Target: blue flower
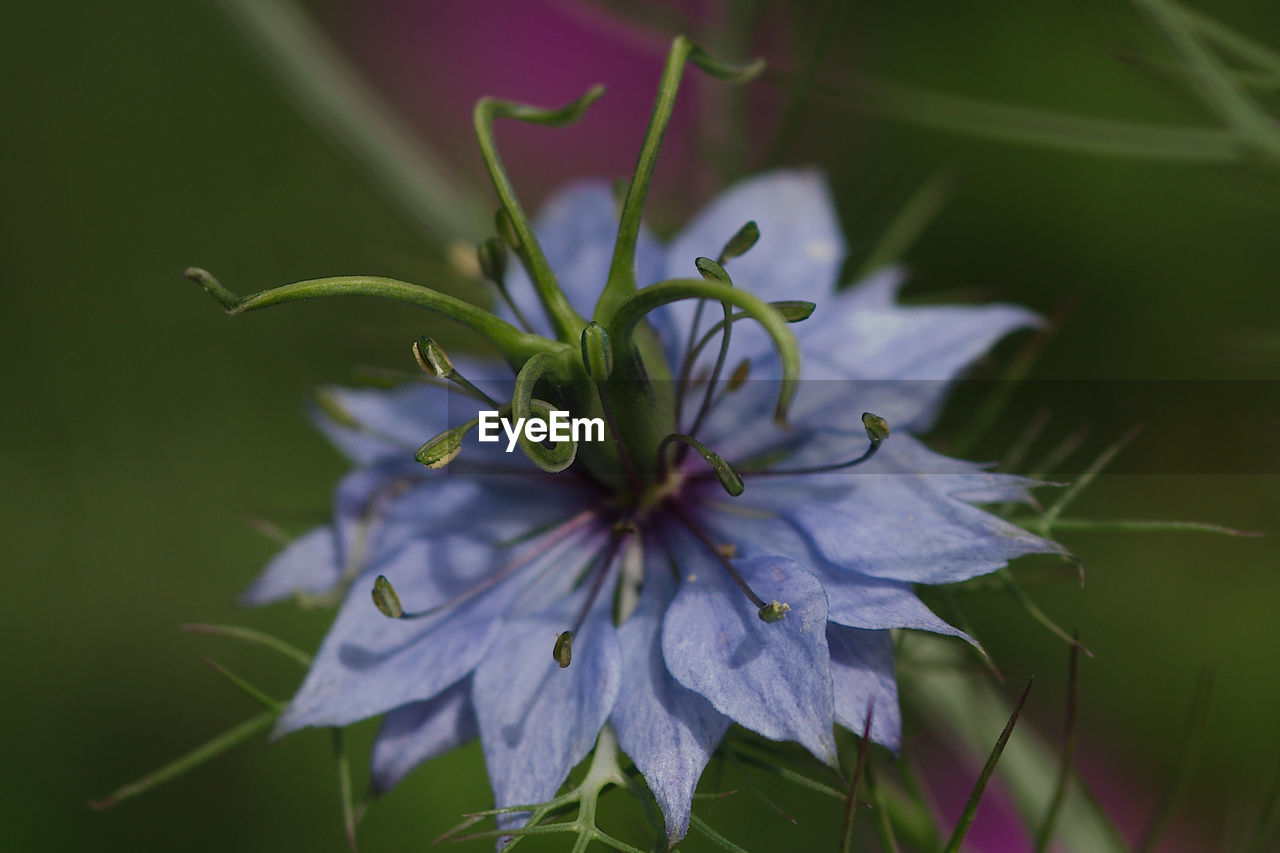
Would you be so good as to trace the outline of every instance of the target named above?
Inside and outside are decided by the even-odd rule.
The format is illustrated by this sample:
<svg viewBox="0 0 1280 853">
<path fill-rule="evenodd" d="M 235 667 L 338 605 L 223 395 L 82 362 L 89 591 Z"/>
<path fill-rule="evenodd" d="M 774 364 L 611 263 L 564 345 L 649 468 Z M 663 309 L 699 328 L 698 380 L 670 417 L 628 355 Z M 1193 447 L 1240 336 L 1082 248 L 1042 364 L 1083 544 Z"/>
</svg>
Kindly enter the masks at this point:
<svg viewBox="0 0 1280 853">
<path fill-rule="evenodd" d="M 642 232 L 635 262 L 640 283 L 691 275 L 695 257 L 714 256 L 748 219 L 759 223 L 759 242 L 726 265 L 736 287 L 767 300 L 814 300 L 814 316 L 793 326 L 806 366 L 786 431 L 767 417 L 780 373 L 767 338 L 744 322 L 733 325 L 733 362 L 744 359 L 750 380 L 718 395 L 695 437 L 743 471 L 745 492 L 731 499 L 695 453 L 671 469 L 654 502 L 625 509 L 595 477 L 540 472 L 520 456 L 469 437 L 456 461 L 446 470 L 428 470 L 413 460 L 422 441 L 470 417 L 485 404 L 437 385 L 416 382 L 389 390 L 331 388 L 317 424 L 357 466 L 337 487 L 334 523 L 301 536 L 273 561 L 244 597 L 255 605 L 301 594 L 346 596 L 307 677 L 278 724 L 278 732 L 348 723 L 385 713 L 371 756 L 374 785 L 388 790 L 421 762 L 479 735 L 498 806 L 550 800 L 608 723 L 658 799 L 672 843 L 687 833 L 692 791 L 731 722 L 775 740 L 794 741 L 828 764 L 836 764 L 835 724 L 860 732 L 869 711 L 872 739 L 896 750 L 901 732 L 889 628 L 908 628 L 964 637 L 922 605 L 912 585 L 952 583 L 993 571 L 1018 556 L 1061 548 L 981 510 L 978 503 L 1024 499 L 1029 482 L 935 454 L 912 435 L 929 426 L 951 381 L 1002 336 L 1037 319 L 1016 306 L 902 308 L 894 300 L 901 273 L 889 269 L 847 290 L 835 290 L 845 247 L 824 181 L 813 172 L 784 170 L 745 181 L 721 196 L 666 247 Z M 588 317 L 609 270 L 618 218 L 606 185 L 581 182 L 549 201 L 534 229 L 568 299 Z M 696 308 L 678 301 L 648 315 L 671 365 L 679 364 Z M 861 454 L 870 433 L 855 414 L 873 410 L 891 423 L 894 435 L 858 468 L 804 473 Z M 512 380 L 497 363 L 455 358 L 460 373 L 488 391 Z M 389 578 L 409 618 L 386 618 L 369 598 L 378 575 Z M 524 271 L 511 270 L 505 287 L 525 318 L 542 316 Z M 572 628 L 572 664 L 562 668 L 551 654 L 557 637 Z M 785 618 L 765 622 L 758 603 L 787 604 Z M 698 405 L 703 389 L 694 385 L 685 414 Z"/>
</svg>

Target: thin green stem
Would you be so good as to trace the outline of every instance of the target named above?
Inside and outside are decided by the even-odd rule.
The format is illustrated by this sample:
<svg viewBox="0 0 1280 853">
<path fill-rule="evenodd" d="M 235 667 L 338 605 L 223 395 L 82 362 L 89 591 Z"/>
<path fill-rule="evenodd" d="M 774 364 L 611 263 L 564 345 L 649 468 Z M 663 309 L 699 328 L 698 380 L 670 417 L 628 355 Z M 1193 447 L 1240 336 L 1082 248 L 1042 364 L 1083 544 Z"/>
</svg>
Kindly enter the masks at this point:
<svg viewBox="0 0 1280 853">
<path fill-rule="evenodd" d="M 232 316 L 285 303 L 332 296 L 364 296 L 391 300 L 416 306 L 449 318 L 481 334 L 494 343 L 513 366 L 519 366 L 532 356 L 554 345 L 545 339 L 522 331 L 498 317 L 472 304 L 429 288 L 390 278 L 366 276 L 342 276 L 296 282 L 242 297 L 225 288 L 208 271 L 190 267 L 183 275 L 199 284 Z"/>
<path fill-rule="evenodd" d="M 244 679 L 210 658 L 206 657 L 202 660 L 210 668 L 251 699 L 268 711 L 278 714 L 283 711 L 284 705 Z"/>
<path fill-rule="evenodd" d="M 1073 645 L 1069 657 L 1068 689 L 1063 742 L 1058 779 L 1045 817 L 1036 834 L 1035 845 L 1036 853 L 1046 851 L 1054 835 L 1055 825 L 1063 806 L 1074 775 L 1074 755 L 1076 742 L 1079 675 L 1079 645 Z M 1078 631 L 1072 634 L 1078 642 Z"/>
<path fill-rule="evenodd" d="M 136 796 L 173 779 L 267 730 L 279 715 L 273 711 L 263 711 L 157 770 L 132 783 L 122 786 L 106 798 L 89 802 L 90 807 L 96 810 L 106 809 L 126 799 Z"/>
<path fill-rule="evenodd" d="M 604 88 L 598 85 L 593 87 L 579 99 L 559 109 L 549 110 L 491 98 L 482 98 L 475 106 L 473 118 L 481 154 L 495 189 L 516 233 L 521 257 L 529 265 L 529 274 L 548 318 L 560 339 L 566 342 L 577 342 L 585 323 L 560 288 L 501 162 L 494 137 L 493 122 L 497 117 L 556 127 L 563 126 L 577 120 L 589 105 L 603 94 Z"/>
<path fill-rule="evenodd" d="M 312 660 L 311 656 L 289 643 L 266 633 L 248 627 L 211 624 L 185 624 L 180 630 L 192 633 L 219 635 L 235 638 L 271 649 L 299 663 L 303 668 L 309 668 Z"/>
<path fill-rule="evenodd" d="M 988 782 L 993 774 L 1004 748 L 1010 737 L 1029 695 L 1034 679 L 1030 679 L 1027 685 L 989 756 L 972 791 L 964 809 L 945 848 L 943 853 L 957 853 L 972 823 Z"/>
<path fill-rule="evenodd" d="M 786 412 L 795 393 L 800 369 L 800 355 L 798 346 L 785 318 L 777 309 L 750 293 L 713 281 L 689 279 L 670 279 L 641 289 L 620 302 L 608 325 L 608 329 L 615 353 L 615 365 L 632 364 L 632 334 L 645 315 L 664 305 L 687 299 L 712 299 L 737 306 L 762 325 L 771 338 L 782 364 L 783 374 L 775 414 L 776 419 L 784 422 Z"/>
<path fill-rule="evenodd" d="M 617 305 L 636 290 L 635 269 L 637 244 L 646 197 L 662 143 L 672 112 L 685 66 L 694 46 L 685 36 L 677 36 L 673 41 L 664 66 L 650 120 L 621 212 L 617 237 L 606 283 L 594 311 L 594 318 L 605 325 Z"/>
<path fill-rule="evenodd" d="M 350 851 L 356 851 L 356 819 L 351 780 L 350 764 L 345 748 L 343 730 L 335 726 L 332 730 L 332 739 L 345 837 Z"/>
<path fill-rule="evenodd" d="M 737 66 L 715 60 L 682 35 L 673 40 L 664 66 L 649 123 L 620 215 L 619 228 L 607 280 L 593 313 L 594 320 L 606 325 L 618 306 L 636 290 L 635 265 L 637 244 L 645 202 L 665 132 L 670 119 L 686 63 L 691 61 L 713 76 L 733 82 L 742 82 L 756 76 L 763 68 L 763 62 L 758 61 L 744 66 Z"/>
</svg>

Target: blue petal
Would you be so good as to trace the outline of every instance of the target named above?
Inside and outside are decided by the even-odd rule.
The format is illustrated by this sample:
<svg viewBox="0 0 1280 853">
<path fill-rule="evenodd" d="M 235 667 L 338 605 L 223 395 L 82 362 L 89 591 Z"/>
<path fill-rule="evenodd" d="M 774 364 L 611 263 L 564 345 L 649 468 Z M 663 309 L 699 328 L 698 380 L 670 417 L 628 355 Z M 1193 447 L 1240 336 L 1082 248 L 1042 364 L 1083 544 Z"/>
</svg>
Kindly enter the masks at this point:
<svg viewBox="0 0 1280 853">
<path fill-rule="evenodd" d="M 583 627 L 574 640 L 571 666 L 561 669 L 551 655 L 558 633 L 570 628 L 584 602 L 587 585 L 549 611 L 509 620 L 476 672 L 472 691 L 487 768 L 498 807 L 545 802 L 551 798 L 574 766 L 588 754 L 614 706 L 621 678 L 621 652 L 610 614 L 611 596 L 600 595 Z M 519 818 L 509 815 L 498 822 L 509 827 Z"/>
<path fill-rule="evenodd" d="M 267 566 L 261 574 L 241 595 L 241 603 L 247 605 L 260 605 L 275 602 L 300 594 L 314 596 L 320 596 L 333 590 L 341 580 L 342 569 L 333 528 L 325 526 L 316 528 L 294 539 Z"/>
<path fill-rule="evenodd" d="M 371 754 L 371 780 L 374 790 L 380 793 L 391 790 L 417 765 L 465 743 L 479 734 L 470 698 L 471 681 L 468 677 L 430 700 L 412 703 L 390 711 L 385 717 L 373 743 Z"/>
<path fill-rule="evenodd" d="M 953 491 L 965 492 L 969 484 L 979 491 L 990 487 L 985 475 L 918 473 L 912 439 L 890 438 L 871 461 L 850 472 L 824 475 L 748 479 L 752 505 L 769 509 L 794 523 L 813 543 L 818 553 L 836 565 L 865 575 L 913 583 L 936 584 L 958 582 L 1004 567 L 1010 559 L 1032 553 L 1065 553 L 1061 546 L 1032 534 L 951 495 Z"/>
<path fill-rule="evenodd" d="M 850 397 L 865 410 L 873 411 L 888 419 L 893 428 L 917 431 L 930 427 L 950 382 L 1004 336 L 1017 329 L 1039 325 L 1039 317 L 1019 306 L 998 304 L 975 306 L 898 306 L 894 297 L 902 276 L 895 270 L 887 270 L 822 304 L 813 317 L 795 327 L 805 359 L 805 375 L 807 380 L 862 380 L 846 389 L 862 395 Z"/>
<path fill-rule="evenodd" d="M 609 183 L 589 179 L 573 183 L 558 191 L 545 202 L 534 223 L 534 231 L 561 288 L 572 305 L 585 317 L 590 318 L 606 281 L 617 234 L 619 213 Z M 531 281 L 522 266 L 513 260 L 508 266 L 506 286 L 512 299 L 537 333 L 548 335 L 550 328 Z M 653 283 L 661 274 L 662 249 L 646 229 L 642 229 L 637 246 L 636 277 L 641 286 Z M 509 319 L 515 319 L 506 305 L 500 308 Z"/>
<path fill-rule="evenodd" d="M 456 530 L 412 541 L 374 565 L 356 581 L 314 660 L 310 673 L 276 726 L 279 734 L 307 726 L 344 725 L 412 702 L 431 698 L 472 671 L 501 631 L 503 615 L 533 576 L 566 565 L 568 556 L 580 552 L 587 533 L 580 531 L 549 546 L 540 538 L 515 549 L 503 548 L 484 536 Z M 369 598 L 375 573 L 386 574 L 408 612 L 422 612 L 448 603 L 438 612 L 423 618 L 390 619 L 380 613 Z M 466 592 L 476 594 L 459 601 Z"/>
<path fill-rule="evenodd" d="M 909 583 L 868 576 L 834 564 L 818 553 L 809 540 L 789 522 L 771 513 L 754 516 L 748 524 L 726 512 L 718 512 L 711 506 L 695 512 L 700 521 L 719 541 L 734 545 L 740 556 L 783 556 L 803 564 L 820 580 L 827 595 L 829 621 L 860 629 L 910 628 L 969 639 L 966 635 L 932 613 L 916 595 Z"/>
<path fill-rule="evenodd" d="M 730 724 L 707 700 L 677 683 L 667 671 L 662 655 L 660 626 L 664 615 L 675 593 L 676 584 L 668 556 L 655 546 L 646 552 L 645 586 L 637 607 L 618 632 L 622 650 L 622 685 L 611 720 L 620 745 L 640 770 L 664 814 L 669 843 L 673 845 L 687 834 L 693 792 L 710 757 Z"/>
<path fill-rule="evenodd" d="M 894 673 L 893 642 L 889 631 L 868 631 L 829 625 L 827 634 L 831 657 L 831 669 L 834 688 L 836 721 L 842 726 L 860 735 L 864 729 L 867 713 L 871 713 L 870 738 L 896 752 L 901 745 L 901 719 Z"/>
<path fill-rule="evenodd" d="M 751 558 L 733 561 L 747 582 L 766 602 L 775 599 L 789 604 L 792 610 L 778 623 L 768 624 L 759 619 L 753 607 L 716 559 L 709 556 L 704 546 L 686 536 L 673 541 L 674 553 L 684 579 L 663 623 L 662 646 L 667 669 L 681 684 L 707 698 L 718 711 L 742 725 L 771 739 L 796 741 L 820 759 L 835 766 L 836 754 L 833 732 L 833 696 L 826 636 L 827 602 L 819 580 L 794 561 L 775 557 Z"/>
</svg>

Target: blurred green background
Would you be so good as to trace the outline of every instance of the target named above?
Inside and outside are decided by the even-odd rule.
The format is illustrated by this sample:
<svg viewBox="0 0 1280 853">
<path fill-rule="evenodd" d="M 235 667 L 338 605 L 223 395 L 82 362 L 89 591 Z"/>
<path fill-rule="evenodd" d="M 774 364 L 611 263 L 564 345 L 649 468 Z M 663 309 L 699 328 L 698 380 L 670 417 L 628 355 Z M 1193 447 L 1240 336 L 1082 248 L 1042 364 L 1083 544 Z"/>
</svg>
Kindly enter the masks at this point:
<svg viewBox="0 0 1280 853">
<path fill-rule="evenodd" d="M 329 615 L 283 607 L 243 613 L 233 599 L 275 549 L 244 520 L 264 515 L 295 531 L 323 515 L 343 462 L 302 420 L 302 401 L 315 384 L 347 378 L 354 364 L 407 367 L 406 342 L 423 331 L 412 311 L 366 302 L 311 304 L 230 320 L 179 273 L 198 263 L 241 292 L 320 275 L 369 271 L 427 282 L 443 248 L 424 238 L 349 155 L 308 122 L 212 1 L 0 5 L 0 64 L 6 129 L 0 136 L 0 269 L 6 389 L 0 462 L 7 565 L 0 581 L 4 762 L 0 847 L 13 850 L 342 850 L 330 738 L 321 731 L 243 747 L 178 782 L 102 814 L 85 804 L 253 713 L 251 705 L 200 664 L 208 654 L 286 698 L 300 674 L 257 650 L 176 630 L 188 621 L 251 623 L 313 649 Z M 1037 378 L 1276 379 L 1280 373 L 1280 304 L 1276 276 L 1280 173 L 1273 164 L 1172 164 L 1071 154 L 921 130 L 833 102 L 815 99 L 786 161 L 821 165 L 832 178 L 857 265 L 913 191 L 943 167 L 955 178 L 949 202 L 910 253 L 913 297 L 1015 300 L 1047 313 L 1074 301 L 1069 319 L 1033 369 Z M 1060 537 L 1088 564 L 1088 585 L 1037 588 L 1036 600 L 1063 625 L 1078 627 L 1094 654 L 1082 676 L 1082 762 L 1128 825 L 1141 825 L 1177 760 L 1195 675 L 1206 665 L 1217 675 L 1205 753 L 1180 816 L 1211 849 L 1251 815 L 1278 763 L 1274 724 L 1280 717 L 1280 549 L 1272 538 L 1079 533 Z M 1116 119 L 1208 125 L 1215 121 L 1180 78 L 1124 59 L 1129 53 L 1168 58 L 1162 42 L 1127 3 L 974 4 L 764 4 L 754 47 L 781 60 L 805 56 L 819 21 L 833 36 L 824 70 L 868 72 L 933 90 Z M 1273 533 L 1280 487 L 1275 476 L 1115 476 L 1101 478 L 1071 513 L 1091 517 L 1189 518 Z M 482 761 L 474 744 L 416 773 L 372 811 L 360 829 L 365 850 L 419 849 L 464 812 L 490 804 Z M 1060 726 L 1066 649 L 1001 594 L 966 597 L 973 625 L 1014 684 L 1033 671 L 1042 677 L 1028 714 L 1052 736 Z M 706 806 L 708 818 L 752 849 L 832 847 L 838 810 L 783 788 L 778 797 L 803 820 L 796 830 L 743 795 Z M 364 34 L 349 49 L 411 114 L 465 79 L 468 69 L 391 91 L 367 15 L 395 15 L 398 3 L 328 3 L 314 9 L 333 34 Z M 704 5 L 636 21 L 632 4 L 610 2 L 601 40 L 629 27 L 649 36 L 682 19 L 714 45 L 749 4 Z M 1280 12 L 1262 3 L 1199 4 L 1269 45 L 1280 45 Z M 715 185 L 716 175 L 693 188 L 669 178 L 655 197 L 656 226 L 669 233 Z M 739 141 L 751 164 L 767 149 L 783 92 L 759 82 L 757 131 Z M 511 77 L 511 92 L 539 73 L 537 57 L 515 55 L 486 74 Z M 443 151 L 467 151 L 468 125 L 423 126 Z M 505 23 L 499 16 L 450 33 L 451 40 L 500 41 Z M 1089 422 L 1089 412 L 1057 408 L 1045 442 Z M 515 179 L 536 201 L 547 175 L 514 162 Z M 478 156 L 453 163 L 458 182 L 484 189 Z M 689 129 L 717 104 L 713 87 L 698 84 Z M 371 727 L 364 725 L 350 739 L 358 780 Z M 615 144 L 620 174 L 640 142 L 634 134 Z M 530 135 L 551 147 L 584 128 Z M 1213 455 L 1212 442 L 1194 442 L 1177 452 Z"/>
</svg>

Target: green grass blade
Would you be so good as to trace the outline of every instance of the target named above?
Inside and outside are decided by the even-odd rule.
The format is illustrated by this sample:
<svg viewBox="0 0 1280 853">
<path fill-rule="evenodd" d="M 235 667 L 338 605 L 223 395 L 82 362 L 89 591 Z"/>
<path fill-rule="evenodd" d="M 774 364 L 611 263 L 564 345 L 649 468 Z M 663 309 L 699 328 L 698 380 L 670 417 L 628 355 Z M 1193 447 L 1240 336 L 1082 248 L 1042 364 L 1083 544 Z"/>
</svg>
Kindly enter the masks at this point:
<svg viewBox="0 0 1280 853">
<path fill-rule="evenodd" d="M 1280 159 L 1280 137 L 1270 116 L 1265 113 L 1255 99 L 1239 85 L 1217 56 L 1200 41 L 1176 6 L 1167 0 L 1134 0 L 1149 16 L 1185 64 L 1187 74 L 1202 92 L 1206 105 L 1264 154 Z"/>
<path fill-rule="evenodd" d="M 328 135 L 366 167 L 384 191 L 414 225 L 441 241 L 459 239 L 475 241 L 488 232 L 488 217 L 474 188 L 457 183 L 454 170 L 424 144 L 418 135 L 396 116 L 323 32 L 294 0 L 218 0 L 218 4 L 238 27 L 300 110 Z"/>
<path fill-rule="evenodd" d="M 854 280 L 863 278 L 881 267 L 900 261 L 939 214 L 952 194 L 954 187 L 954 179 L 949 170 L 943 169 L 935 173 L 916 190 L 894 217 L 862 266 Z"/>
<path fill-rule="evenodd" d="M 816 81 L 813 90 L 837 107 L 870 112 L 895 121 L 919 127 L 1007 143 L 1029 145 L 1088 155 L 1180 162 L 1229 163 L 1242 161 L 1245 148 L 1236 134 L 1224 129 L 1137 123 L 1078 116 L 1055 111 L 1026 108 L 931 91 L 866 77 L 855 83 Z"/>
</svg>

